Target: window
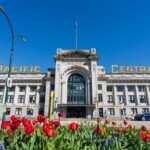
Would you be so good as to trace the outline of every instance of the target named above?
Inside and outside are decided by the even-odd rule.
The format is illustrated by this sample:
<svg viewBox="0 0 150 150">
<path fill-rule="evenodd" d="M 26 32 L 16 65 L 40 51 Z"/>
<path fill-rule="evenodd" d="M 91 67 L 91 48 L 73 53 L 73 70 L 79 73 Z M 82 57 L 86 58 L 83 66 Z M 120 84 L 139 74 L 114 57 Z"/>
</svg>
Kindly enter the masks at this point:
<svg viewBox="0 0 150 150">
<path fill-rule="evenodd" d="M 146 90 L 145 86 L 138 86 L 138 90 L 141 92 L 144 92 Z"/>
<path fill-rule="evenodd" d="M 128 86 L 128 91 L 130 92 L 134 92 L 135 91 L 135 87 L 133 86 Z"/>
<path fill-rule="evenodd" d="M 83 76 L 79 74 L 72 74 L 68 79 L 68 83 L 67 87 L 68 85 L 67 96 L 67 103 L 72 104 L 84 104 L 86 103 L 85 92 L 85 80 Z"/>
<path fill-rule="evenodd" d="M 27 108 L 27 115 L 33 115 L 33 109 Z"/>
<path fill-rule="evenodd" d="M 25 101 L 25 96 L 23 95 L 19 95 L 18 102 L 19 103 L 24 103 Z"/>
<path fill-rule="evenodd" d="M 149 108 L 142 108 L 142 113 L 148 113 L 149 112 Z"/>
<path fill-rule="evenodd" d="M 15 91 L 15 87 L 13 85 L 10 89 L 9 87 L 9 92 L 14 92 Z"/>
<path fill-rule="evenodd" d="M 112 95 L 108 95 L 107 97 L 108 101 L 106 102 L 110 103 L 113 103 L 113 96 Z"/>
<path fill-rule="evenodd" d="M 35 86 L 31 86 L 30 88 L 30 92 L 36 92 L 37 87 Z"/>
<path fill-rule="evenodd" d="M 122 95 L 118 95 L 117 98 L 119 103 L 124 103 L 124 96 Z"/>
<path fill-rule="evenodd" d="M 45 103 L 45 95 L 40 95 L 40 102 L 38 103 Z"/>
<path fill-rule="evenodd" d="M 25 92 L 26 88 L 25 86 L 21 86 L 19 91 L 21 92 Z"/>
<path fill-rule="evenodd" d="M 133 95 L 129 95 L 128 98 L 130 103 L 135 103 L 135 96 Z"/>
<path fill-rule="evenodd" d="M 16 108 L 15 115 L 22 115 L 22 108 Z"/>
<path fill-rule="evenodd" d="M 117 86 L 117 91 L 119 92 L 123 92 L 123 88 L 124 90 L 123 86 Z"/>
<path fill-rule="evenodd" d="M 122 108 L 124 109 L 120 109 L 120 115 L 126 115 L 126 108 Z"/>
<path fill-rule="evenodd" d="M 98 94 L 98 101 L 101 102 L 102 102 L 102 94 Z"/>
<path fill-rule="evenodd" d="M 3 92 L 4 90 L 4 86 L 0 86 L 0 92 Z"/>
<path fill-rule="evenodd" d="M 4 102 L 3 101 L 3 95 L 0 95 L 0 103 Z"/>
<path fill-rule="evenodd" d="M 102 85 L 100 84 L 98 84 L 98 90 L 102 90 Z"/>
<path fill-rule="evenodd" d="M 44 108 L 39 108 L 39 115 L 44 115 Z"/>
<path fill-rule="evenodd" d="M 140 102 L 141 103 L 146 103 L 146 96 L 145 95 L 141 95 L 139 96 Z"/>
<path fill-rule="evenodd" d="M 28 102 L 32 103 L 35 103 L 35 95 L 31 95 L 29 99 L 30 101 Z"/>
<path fill-rule="evenodd" d="M 54 84 L 51 84 L 51 90 L 54 90 Z"/>
<path fill-rule="evenodd" d="M 107 86 L 107 90 L 108 92 L 112 92 L 113 91 L 113 87 L 111 86 Z"/>
<path fill-rule="evenodd" d="M 131 112 L 134 116 L 135 113 L 136 116 L 137 112 L 137 108 L 131 108 Z"/>
<path fill-rule="evenodd" d="M 11 108 L 6 108 L 6 113 L 4 114 L 9 115 L 10 115 Z"/>
<path fill-rule="evenodd" d="M 12 95 L 8 95 L 7 103 L 13 103 L 14 99 L 14 96 Z"/>
<path fill-rule="evenodd" d="M 40 92 L 45 92 L 45 86 L 41 86 L 40 88 Z"/>
<path fill-rule="evenodd" d="M 108 111 L 110 115 L 115 115 L 115 111 L 114 108 L 108 108 Z"/>
</svg>

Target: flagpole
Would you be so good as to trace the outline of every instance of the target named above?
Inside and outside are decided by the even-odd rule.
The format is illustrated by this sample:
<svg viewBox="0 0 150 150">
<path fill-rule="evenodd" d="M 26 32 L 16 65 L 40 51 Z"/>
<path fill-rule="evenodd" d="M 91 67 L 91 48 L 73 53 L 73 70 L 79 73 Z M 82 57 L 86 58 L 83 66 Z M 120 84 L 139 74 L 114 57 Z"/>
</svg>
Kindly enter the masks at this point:
<svg viewBox="0 0 150 150">
<path fill-rule="evenodd" d="M 77 31 L 78 25 L 76 20 L 75 25 L 75 49 L 77 49 L 77 43 L 78 45 L 77 40 Z"/>
</svg>

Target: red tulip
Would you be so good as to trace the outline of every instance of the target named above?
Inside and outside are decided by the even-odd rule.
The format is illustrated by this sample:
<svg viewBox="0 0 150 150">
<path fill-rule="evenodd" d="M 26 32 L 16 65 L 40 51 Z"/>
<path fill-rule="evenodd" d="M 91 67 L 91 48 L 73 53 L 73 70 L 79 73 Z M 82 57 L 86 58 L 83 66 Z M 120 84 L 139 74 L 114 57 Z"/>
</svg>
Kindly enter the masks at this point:
<svg viewBox="0 0 150 150">
<path fill-rule="evenodd" d="M 59 121 L 58 121 L 53 121 L 52 124 L 56 127 L 62 126 L 61 125 Z"/>
<path fill-rule="evenodd" d="M 93 131 L 97 134 L 100 135 L 102 134 L 102 129 L 98 127 Z"/>
<path fill-rule="evenodd" d="M 141 127 L 142 132 L 143 131 L 147 131 L 147 127 L 143 125 Z"/>
<path fill-rule="evenodd" d="M 124 125 L 127 125 L 129 123 L 127 122 L 129 121 L 125 120 L 123 121 Z"/>
<path fill-rule="evenodd" d="M 46 119 L 44 116 L 40 115 L 37 116 L 37 121 L 41 123 L 43 123 L 47 120 Z"/>
<path fill-rule="evenodd" d="M 4 129 L 9 129 L 10 127 L 10 122 L 9 121 L 5 121 L 1 123 L 1 128 Z"/>
<path fill-rule="evenodd" d="M 38 121 L 37 120 L 33 120 L 32 123 L 33 125 L 37 125 L 38 123 Z"/>
<path fill-rule="evenodd" d="M 18 129 L 21 123 L 21 120 L 17 118 L 13 118 L 12 123 L 11 121 L 10 127 L 13 131 L 14 130 Z"/>
<path fill-rule="evenodd" d="M 14 132 L 13 130 L 9 129 L 7 132 L 8 136 L 11 137 L 13 136 Z"/>
<path fill-rule="evenodd" d="M 150 141 L 150 134 L 144 133 L 146 132 L 141 132 L 140 134 L 140 138 L 144 141 Z"/>
<path fill-rule="evenodd" d="M 76 123 L 72 123 L 69 125 L 69 129 L 73 131 L 77 130 L 79 125 Z"/>
<path fill-rule="evenodd" d="M 116 121 L 112 121 L 112 125 L 116 125 Z"/>
<path fill-rule="evenodd" d="M 110 122 L 109 118 L 106 118 L 105 123 L 107 124 L 111 123 Z"/>
<path fill-rule="evenodd" d="M 97 118 L 97 123 L 100 123 L 101 121 L 101 119 L 99 118 Z"/>
<path fill-rule="evenodd" d="M 63 118 L 64 117 L 64 113 L 63 112 L 59 112 L 58 115 L 59 118 Z"/>
<path fill-rule="evenodd" d="M 56 130 L 55 130 L 52 128 L 48 128 L 45 133 L 48 137 L 52 137 L 56 134 Z"/>
<path fill-rule="evenodd" d="M 29 125 L 24 128 L 24 132 L 27 134 L 32 134 L 34 130 L 34 127 L 31 125 Z"/>
</svg>

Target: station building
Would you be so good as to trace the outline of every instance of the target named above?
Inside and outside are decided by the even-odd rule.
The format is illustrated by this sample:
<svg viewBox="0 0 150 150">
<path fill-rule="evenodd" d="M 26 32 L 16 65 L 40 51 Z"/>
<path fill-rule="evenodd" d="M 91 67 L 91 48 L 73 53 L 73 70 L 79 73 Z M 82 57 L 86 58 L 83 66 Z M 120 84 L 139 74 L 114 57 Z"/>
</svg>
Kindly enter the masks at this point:
<svg viewBox="0 0 150 150">
<path fill-rule="evenodd" d="M 12 86 L 9 90 L 8 99 L 6 105 L 6 113 L 8 118 L 11 114 L 17 115 L 21 117 L 30 117 L 34 118 L 40 113 L 49 117 L 50 105 L 53 105 L 53 110 L 56 115 L 58 111 L 63 111 L 66 117 L 71 118 L 95 118 L 99 116 L 102 117 L 108 116 L 112 118 L 119 118 L 128 116 L 134 114 L 138 114 L 150 111 L 150 68 L 142 66 L 129 66 L 129 67 L 114 65 L 112 67 L 113 70 L 112 73 L 106 73 L 104 66 L 98 66 L 97 64 L 100 59 L 96 52 L 96 49 L 92 48 L 91 49 L 81 50 L 69 50 L 57 49 L 57 53 L 54 57 L 55 65 L 55 69 L 48 69 L 47 73 L 16 73 L 12 73 L 11 77 L 12 79 Z M 6 73 L 0 73 L 0 109 L 3 110 L 3 98 L 5 86 L 7 75 Z M 51 92 L 54 91 L 55 96 L 51 100 Z M 2 119 L 2 114 L 1 112 L 0 117 Z"/>
</svg>

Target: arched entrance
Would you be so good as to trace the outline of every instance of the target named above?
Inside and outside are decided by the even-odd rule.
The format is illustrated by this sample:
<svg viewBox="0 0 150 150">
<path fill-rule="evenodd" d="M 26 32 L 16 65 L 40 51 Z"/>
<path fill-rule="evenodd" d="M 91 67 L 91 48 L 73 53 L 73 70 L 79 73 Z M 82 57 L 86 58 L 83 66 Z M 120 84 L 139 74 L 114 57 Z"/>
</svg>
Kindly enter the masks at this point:
<svg viewBox="0 0 150 150">
<path fill-rule="evenodd" d="M 67 92 L 67 105 L 68 103 L 67 112 L 67 117 L 77 117 L 77 118 L 81 117 L 85 117 L 86 115 L 86 107 L 85 109 L 84 104 L 86 104 L 86 97 L 85 92 L 86 94 L 85 78 L 80 74 L 75 73 L 77 74 L 73 74 L 68 78 L 67 89 L 68 89 Z"/>
</svg>

